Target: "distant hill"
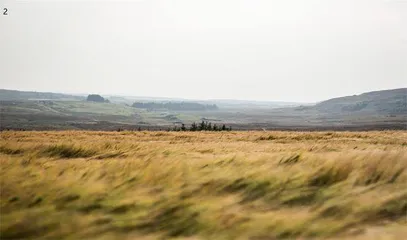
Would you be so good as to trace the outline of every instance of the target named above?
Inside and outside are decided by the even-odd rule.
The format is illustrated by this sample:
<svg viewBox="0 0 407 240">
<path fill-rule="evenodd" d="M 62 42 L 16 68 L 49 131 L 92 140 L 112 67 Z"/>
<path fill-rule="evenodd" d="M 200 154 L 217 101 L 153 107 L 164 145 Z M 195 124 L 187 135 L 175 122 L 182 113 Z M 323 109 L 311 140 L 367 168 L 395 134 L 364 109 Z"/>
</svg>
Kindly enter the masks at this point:
<svg viewBox="0 0 407 240">
<path fill-rule="evenodd" d="M 105 104 L 105 98 L 99 95 L 82 95 L 73 95 L 57 93 L 33 92 L 26 92 L 0 89 L 0 130 L 13 129 L 36 130 L 69 129 L 112 130 L 122 129 L 163 130 L 179 127 L 183 124 L 190 126 L 193 122 L 208 121 L 219 124 L 225 124 L 236 130 L 369 130 L 400 129 L 407 130 L 407 88 L 371 92 L 357 95 L 330 99 L 316 104 L 302 104 L 295 107 L 296 103 L 280 103 L 278 107 L 275 102 L 244 101 L 234 100 L 192 100 L 188 101 L 162 100 L 135 100 L 127 97 L 109 96 L 110 104 Z"/>
<path fill-rule="evenodd" d="M 12 90 L 0 89 L 0 100 L 2 101 L 13 100 L 13 101 L 20 100 L 20 101 L 25 100 L 83 100 L 84 98 L 85 97 L 58 93 L 45 92 L 23 91 Z"/>
<path fill-rule="evenodd" d="M 407 114 L 407 88 L 399 88 L 401 89 L 386 90 L 370 92 L 365 93 L 358 95 L 335 98 L 324 101 L 315 105 L 313 108 L 317 110 L 322 112 L 333 113 L 352 113 L 354 112 L 370 114 L 370 113 L 385 114 Z"/>
</svg>

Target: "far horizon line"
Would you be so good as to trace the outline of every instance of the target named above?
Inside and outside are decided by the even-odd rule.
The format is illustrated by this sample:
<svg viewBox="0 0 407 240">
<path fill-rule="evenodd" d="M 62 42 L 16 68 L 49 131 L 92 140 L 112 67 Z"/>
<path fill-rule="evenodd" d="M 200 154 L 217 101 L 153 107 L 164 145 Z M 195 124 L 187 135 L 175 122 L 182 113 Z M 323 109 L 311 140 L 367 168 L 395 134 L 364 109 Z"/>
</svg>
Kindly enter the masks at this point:
<svg viewBox="0 0 407 240">
<path fill-rule="evenodd" d="M 79 92 L 73 92 L 65 91 L 67 92 L 57 91 L 47 91 L 49 90 L 44 91 L 28 90 L 16 89 L 12 89 L 0 88 L 0 90 L 16 91 L 23 92 L 49 93 L 62 94 L 76 96 L 86 96 L 92 94 L 97 94 L 102 96 L 113 97 L 126 97 L 130 98 L 149 99 L 164 99 L 173 100 L 196 101 L 234 101 L 257 102 L 263 102 L 276 103 L 309 104 L 318 103 L 316 102 L 305 102 L 285 101 L 262 100 L 245 99 L 217 98 L 202 99 L 204 98 L 191 98 L 175 97 L 155 96 L 131 95 L 123 94 L 92 92 L 83 93 Z"/>
<path fill-rule="evenodd" d="M 406 89 L 407 92 L 407 86 L 405 87 L 395 88 L 389 89 L 373 90 L 355 94 L 349 95 L 345 95 L 333 97 L 317 101 L 310 102 L 300 101 L 292 101 L 270 100 L 263 100 L 243 99 L 221 98 L 211 98 L 207 99 L 199 98 L 170 97 L 160 96 L 152 96 L 132 95 L 112 93 L 104 93 L 90 92 L 84 93 L 76 92 L 72 92 L 46 91 L 26 90 L 16 89 L 12 89 L 0 88 L 0 90 L 27 92 L 49 93 L 62 94 L 76 96 L 86 96 L 92 94 L 96 94 L 104 96 L 113 97 L 124 97 L 144 99 L 155 99 L 178 100 L 201 101 L 236 101 L 253 102 L 274 103 L 297 104 L 314 104 L 318 103 L 332 99 L 344 97 L 355 96 L 367 93 L 383 91 L 395 90 Z"/>
</svg>

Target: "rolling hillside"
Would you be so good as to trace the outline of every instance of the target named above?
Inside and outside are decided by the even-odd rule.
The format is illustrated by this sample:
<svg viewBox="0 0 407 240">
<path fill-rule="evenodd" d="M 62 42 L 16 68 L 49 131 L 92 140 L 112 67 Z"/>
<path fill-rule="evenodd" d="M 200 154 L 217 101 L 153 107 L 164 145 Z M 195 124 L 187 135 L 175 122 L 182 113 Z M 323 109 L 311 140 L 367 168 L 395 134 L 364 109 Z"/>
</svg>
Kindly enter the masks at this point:
<svg viewBox="0 0 407 240">
<path fill-rule="evenodd" d="M 55 129 L 63 130 L 72 129 L 107 130 L 124 129 L 163 130 L 184 124 L 188 126 L 194 122 L 206 121 L 231 126 L 236 130 L 259 130 L 263 129 L 274 130 L 372 130 L 395 129 L 407 129 L 407 88 L 371 92 L 358 95 L 329 99 L 314 105 L 304 105 L 297 107 L 281 106 L 277 108 L 270 101 L 270 105 L 264 102 L 243 102 L 232 106 L 228 101 L 226 105 L 222 101 L 215 102 L 204 101 L 200 104 L 219 104 L 219 109 L 215 111 L 186 111 L 175 109 L 146 109 L 131 105 L 134 99 L 122 97 L 116 102 L 117 98 L 112 98 L 111 103 L 97 103 L 85 101 L 85 97 L 56 93 L 26 92 L 7 90 L 0 90 L 0 129 L 48 130 Z M 159 98 L 148 101 L 160 103 Z"/>
<path fill-rule="evenodd" d="M 334 113 L 343 112 L 359 112 L 366 113 L 389 114 L 407 114 L 407 88 L 402 88 L 398 89 L 378 91 L 365 93 L 358 95 L 335 98 L 322 102 L 316 105 L 315 108 L 316 109 L 323 112 L 330 112 Z"/>
<path fill-rule="evenodd" d="M 2 101 L 15 100 L 81 100 L 85 99 L 85 97 L 73 95 L 58 93 L 45 92 L 23 91 L 0 89 L 0 100 Z"/>
</svg>

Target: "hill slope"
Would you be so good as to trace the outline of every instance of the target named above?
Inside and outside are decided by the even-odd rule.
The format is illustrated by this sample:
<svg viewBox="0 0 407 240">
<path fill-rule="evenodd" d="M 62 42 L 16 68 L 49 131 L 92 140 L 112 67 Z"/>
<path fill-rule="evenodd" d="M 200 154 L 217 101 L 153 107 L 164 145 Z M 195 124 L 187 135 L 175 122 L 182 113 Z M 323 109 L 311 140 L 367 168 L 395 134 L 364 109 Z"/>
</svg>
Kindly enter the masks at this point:
<svg viewBox="0 0 407 240">
<path fill-rule="evenodd" d="M 316 105 L 315 108 L 320 111 L 325 112 L 339 113 L 342 112 L 359 112 L 368 113 L 391 114 L 407 114 L 407 88 L 401 88 L 399 89 L 388 90 L 369 92 L 358 95 L 335 98 L 322 102 Z"/>
<path fill-rule="evenodd" d="M 85 97 L 54 93 L 23 92 L 0 89 L 0 129 L 36 129 L 40 130 L 53 129 L 89 129 L 96 130 L 129 129 L 167 129 L 184 124 L 190 126 L 193 122 L 208 121 L 219 124 L 226 124 L 236 130 L 286 129 L 293 130 L 362 130 L 395 129 L 407 129 L 407 88 L 371 92 L 358 95 L 330 99 L 312 106 L 288 107 L 277 108 L 271 104 L 255 102 L 251 105 L 244 102 L 230 106 L 223 105 L 216 111 L 209 111 L 201 110 L 187 111 L 180 109 L 148 109 L 137 107 L 131 107 L 132 99 L 122 99 L 108 103 L 85 102 Z M 203 100 L 200 104 L 216 103 Z"/>
<path fill-rule="evenodd" d="M 82 100 L 85 98 L 84 97 L 58 93 L 45 92 L 23 91 L 0 89 L 0 100 L 4 101 L 7 100 L 14 100 L 12 101 L 19 100 Z"/>
</svg>

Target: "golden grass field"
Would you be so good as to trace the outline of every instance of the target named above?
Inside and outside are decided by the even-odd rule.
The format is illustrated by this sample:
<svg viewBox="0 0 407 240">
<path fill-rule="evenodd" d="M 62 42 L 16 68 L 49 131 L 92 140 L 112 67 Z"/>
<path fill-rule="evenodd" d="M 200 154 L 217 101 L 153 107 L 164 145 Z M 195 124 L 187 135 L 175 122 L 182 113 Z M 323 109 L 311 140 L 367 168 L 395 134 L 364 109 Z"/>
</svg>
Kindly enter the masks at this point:
<svg viewBox="0 0 407 240">
<path fill-rule="evenodd" d="M 1 191 L 0 239 L 225 239 L 251 239 L 256 240 L 285 239 L 407 239 L 407 131 L 359 132 L 90 132 L 82 131 L 40 132 L 19 132 L 7 131 L 1 133 L 0 154 L 1 167 L 0 171 Z"/>
</svg>

